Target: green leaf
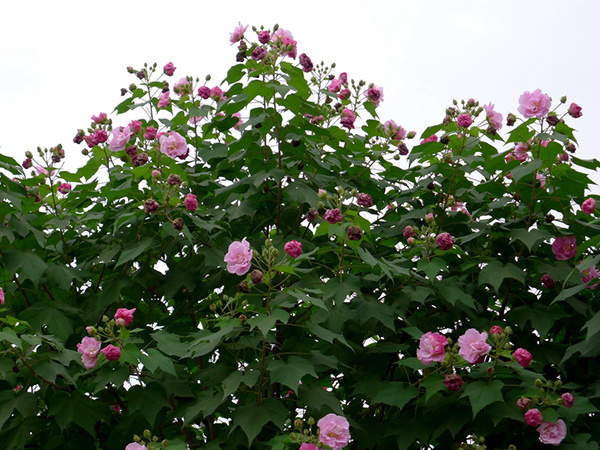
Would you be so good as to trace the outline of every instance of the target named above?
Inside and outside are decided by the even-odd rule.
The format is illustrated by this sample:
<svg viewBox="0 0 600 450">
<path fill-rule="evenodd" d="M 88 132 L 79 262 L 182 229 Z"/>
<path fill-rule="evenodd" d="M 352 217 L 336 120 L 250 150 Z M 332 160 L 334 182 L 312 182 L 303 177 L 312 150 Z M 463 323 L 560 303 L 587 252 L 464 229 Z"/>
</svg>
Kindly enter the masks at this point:
<svg viewBox="0 0 600 450">
<path fill-rule="evenodd" d="M 438 258 L 434 258 L 430 261 L 425 258 L 420 259 L 417 265 L 417 269 L 421 271 L 425 272 L 428 278 L 433 281 L 440 271 L 448 268 L 447 264 L 443 258 L 436 257 Z"/>
<path fill-rule="evenodd" d="M 262 404 L 256 405 L 241 406 L 236 408 L 233 417 L 233 425 L 232 430 L 239 426 L 244 432 L 248 439 L 248 443 L 251 443 L 254 439 L 270 421 L 277 427 L 281 429 L 288 417 L 288 411 L 277 399 L 268 398 L 263 400 Z"/>
<path fill-rule="evenodd" d="M 517 239 L 524 243 L 531 252 L 534 246 L 534 245 L 553 236 L 546 230 L 542 230 L 532 229 L 528 230 L 524 228 L 512 229 L 511 236 L 513 239 Z"/>
<path fill-rule="evenodd" d="M 153 239 L 149 237 L 145 237 L 138 242 L 133 242 L 122 252 L 116 265 L 117 267 L 136 258 L 143 253 L 144 253 L 151 247 L 155 246 L 155 243 Z"/>
<path fill-rule="evenodd" d="M 159 384 L 154 382 L 149 384 L 144 388 L 138 385 L 132 386 L 127 392 L 127 402 L 128 406 L 131 411 L 139 411 L 146 420 L 153 426 L 156 417 L 163 407 L 169 407 L 169 404 L 165 397 L 165 393 L 163 387 Z"/>
<path fill-rule="evenodd" d="M 417 397 L 417 389 L 413 386 L 406 385 L 405 383 L 399 382 L 382 382 L 376 393 L 372 399 L 373 403 L 383 403 L 397 407 L 401 410 L 408 402 Z"/>
<path fill-rule="evenodd" d="M 479 284 L 483 284 L 485 283 L 489 284 L 499 293 L 500 286 L 505 278 L 511 278 L 524 283 L 525 281 L 526 274 L 524 270 L 520 269 L 512 263 L 503 264 L 497 260 L 493 260 L 482 269 L 479 275 Z"/>
<path fill-rule="evenodd" d="M 317 378 L 313 365 L 308 360 L 294 356 L 290 356 L 287 361 L 279 360 L 274 360 L 269 363 L 268 368 L 272 382 L 281 383 L 289 387 L 297 394 L 299 385 L 300 382 L 305 375 L 310 375 Z"/>
<path fill-rule="evenodd" d="M 108 419 L 109 412 L 104 404 L 93 400 L 77 391 L 74 391 L 68 394 L 64 392 L 55 393 L 48 401 L 48 415 L 55 418 L 54 419 L 59 426 L 63 431 L 70 423 L 74 422 L 94 436 L 94 427 L 97 421 Z"/>
<path fill-rule="evenodd" d="M 477 381 L 467 384 L 465 391 L 461 398 L 468 397 L 470 401 L 473 412 L 473 418 L 485 407 L 495 402 L 503 401 L 502 389 L 504 385 L 500 380 L 493 380 L 488 384 L 483 381 Z"/>
<path fill-rule="evenodd" d="M 153 373 L 159 368 L 163 371 L 172 375 L 177 376 L 173 362 L 170 358 L 166 356 L 158 350 L 153 348 L 146 349 L 147 355 L 140 354 L 139 359 L 149 371 Z"/>
<path fill-rule="evenodd" d="M 3 252 L 3 261 L 6 265 L 8 270 L 13 273 L 17 273 L 19 268 L 21 268 L 23 275 L 31 280 L 37 286 L 48 265 L 33 251 L 25 252 L 21 251 L 15 248 L 11 248 Z"/>
<path fill-rule="evenodd" d="M 270 314 L 260 314 L 247 320 L 247 322 L 250 326 L 250 329 L 258 328 L 260 330 L 264 337 L 266 337 L 269 331 L 273 329 L 275 325 L 278 320 L 285 324 L 289 319 L 289 313 L 282 309 L 276 309 Z"/>
<path fill-rule="evenodd" d="M 188 424 L 202 414 L 203 417 L 207 417 L 214 413 L 214 412 L 223 402 L 224 396 L 220 393 L 216 393 L 211 390 L 201 391 L 197 397 L 195 403 L 186 408 L 185 416 L 185 423 Z"/>
<path fill-rule="evenodd" d="M 427 402 L 438 392 L 442 390 L 447 389 L 443 382 L 445 377 L 439 373 L 433 373 L 429 375 L 421 382 L 421 386 L 426 389 L 426 396 L 425 401 Z"/>
<path fill-rule="evenodd" d="M 308 329 L 317 337 L 331 343 L 336 340 L 353 350 L 352 346 L 349 344 L 342 334 L 338 334 L 326 329 L 315 323 L 311 321 L 307 323 Z"/>
</svg>

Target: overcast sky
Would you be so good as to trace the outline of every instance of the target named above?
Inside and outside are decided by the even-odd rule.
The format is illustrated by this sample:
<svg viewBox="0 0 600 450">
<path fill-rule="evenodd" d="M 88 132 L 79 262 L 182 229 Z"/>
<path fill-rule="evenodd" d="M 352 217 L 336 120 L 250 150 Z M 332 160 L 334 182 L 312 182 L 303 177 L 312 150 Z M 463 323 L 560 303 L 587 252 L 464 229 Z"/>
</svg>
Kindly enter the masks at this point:
<svg viewBox="0 0 600 450">
<path fill-rule="evenodd" d="M 583 117 L 569 123 L 579 130 L 577 156 L 584 158 L 598 157 L 598 143 L 594 133 L 600 120 L 600 60 L 598 52 L 600 41 L 600 3 L 596 0 L 505 0 L 501 2 L 488 0 L 354 1 L 335 2 L 306 0 L 302 2 L 264 1 L 166 1 L 145 0 L 63 1 L 31 0 L 27 1 L 3 1 L 0 7 L 0 94 L 0 151 L 22 161 L 26 150 L 63 144 L 69 160 L 77 165 L 85 160 L 72 140 L 78 128 L 87 128 L 91 115 L 111 111 L 121 101 L 120 89 L 135 81 L 126 71 L 125 66 L 141 67 L 145 62 L 163 65 L 171 60 L 178 68 L 174 78 L 211 74 L 216 85 L 235 61 L 236 49 L 228 44 L 229 34 L 238 23 L 270 27 L 276 23 L 292 32 L 298 43 L 298 53 L 306 53 L 316 62 L 337 63 L 336 72 L 346 71 L 350 77 L 383 86 L 385 98 L 378 111 L 382 120 L 390 119 L 419 134 L 429 125 L 440 123 L 452 100 L 473 98 L 483 103 L 493 102 L 503 115 L 516 111 L 520 94 L 539 88 L 553 98 L 553 106 L 563 94 L 583 107 Z M 118 126 L 120 118 L 112 116 Z"/>
</svg>

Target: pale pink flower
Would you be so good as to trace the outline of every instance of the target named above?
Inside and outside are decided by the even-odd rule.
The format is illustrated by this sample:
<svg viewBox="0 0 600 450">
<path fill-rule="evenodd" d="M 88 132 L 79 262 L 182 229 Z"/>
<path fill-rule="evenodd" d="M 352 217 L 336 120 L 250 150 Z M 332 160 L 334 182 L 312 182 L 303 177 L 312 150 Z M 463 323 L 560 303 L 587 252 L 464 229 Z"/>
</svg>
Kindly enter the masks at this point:
<svg viewBox="0 0 600 450">
<path fill-rule="evenodd" d="M 517 159 L 522 162 L 526 160 L 528 155 L 528 151 L 531 144 L 531 140 L 530 140 L 526 143 L 521 142 L 517 144 L 513 152 L 513 155 L 515 159 Z"/>
<path fill-rule="evenodd" d="M 489 124 L 496 130 L 501 130 L 503 123 L 503 118 L 502 114 L 494 110 L 494 104 L 490 103 L 487 105 L 482 106 L 486 112 L 486 116 Z"/>
<path fill-rule="evenodd" d="M 232 46 L 235 43 L 240 41 L 244 36 L 244 34 L 248 27 L 248 25 L 244 26 L 239 22 L 237 23 L 240 24 L 236 27 L 232 33 L 230 33 L 230 40 Z"/>
<path fill-rule="evenodd" d="M 241 118 L 241 113 L 238 112 L 231 115 L 233 116 L 231 117 L 235 117 L 239 119 L 238 120 L 234 127 L 237 130 L 239 130 L 239 127 L 244 123 L 242 119 Z"/>
<path fill-rule="evenodd" d="M 61 183 L 58 187 L 57 189 L 59 193 L 63 194 L 67 194 L 70 190 L 71 192 L 72 187 L 70 183 Z"/>
<path fill-rule="evenodd" d="M 138 443 L 134 442 L 132 442 L 125 447 L 125 450 L 145 450 L 148 449 L 144 446 Z"/>
<path fill-rule="evenodd" d="M 157 108 L 166 108 L 170 103 L 170 93 L 171 92 L 167 91 L 165 92 L 159 96 L 159 100 L 157 106 Z"/>
<path fill-rule="evenodd" d="M 295 259 L 295 258 L 299 257 L 302 253 L 302 244 L 295 240 L 294 240 L 287 242 L 284 246 L 284 250 L 287 255 Z"/>
<path fill-rule="evenodd" d="M 468 128 L 472 123 L 472 119 L 470 115 L 468 114 L 460 114 L 457 118 L 457 125 L 463 128 Z"/>
<path fill-rule="evenodd" d="M 441 233 L 436 236 L 436 242 L 438 246 L 441 250 L 447 250 L 453 247 L 454 243 L 454 239 L 449 233 L 445 232 Z"/>
<path fill-rule="evenodd" d="M 582 203 L 581 208 L 582 212 L 586 214 L 592 214 L 596 208 L 596 200 L 593 198 L 588 198 Z"/>
<path fill-rule="evenodd" d="M 540 89 L 537 89 L 532 92 L 527 91 L 522 94 L 519 99 L 519 105 L 518 111 L 526 118 L 531 118 L 533 117 L 540 118 L 546 115 L 549 111 L 551 104 L 550 97 L 542 93 Z"/>
<path fill-rule="evenodd" d="M 586 284 L 590 282 L 591 280 L 600 278 L 600 273 L 596 268 L 596 266 L 592 266 L 592 267 L 582 271 L 581 279 L 582 283 Z M 600 282 L 600 281 L 593 284 L 586 286 L 590 289 L 595 289 Z"/>
<path fill-rule="evenodd" d="M 91 337 L 83 337 L 82 342 L 77 344 L 77 351 L 82 354 L 82 361 L 86 369 L 90 369 L 96 366 L 97 362 L 98 353 L 102 344 L 97 340 Z"/>
<path fill-rule="evenodd" d="M 349 423 L 346 418 L 332 413 L 330 413 L 319 420 L 317 423 L 319 430 L 319 440 L 324 444 L 332 448 L 332 450 L 339 450 L 346 446 L 350 440 L 349 427 Z"/>
<path fill-rule="evenodd" d="M 445 347 L 448 343 L 447 338 L 438 333 L 427 332 L 421 336 L 419 348 L 417 350 L 417 357 L 423 365 L 428 365 L 434 362 L 442 362 L 446 356 Z"/>
<path fill-rule="evenodd" d="M 387 120 L 384 125 L 385 134 L 395 140 L 402 140 L 406 138 L 406 130 L 402 127 L 398 125 L 392 120 Z"/>
<path fill-rule="evenodd" d="M 171 131 L 166 135 L 161 136 L 159 140 L 160 144 L 160 152 L 172 158 L 180 157 L 178 158 L 183 159 L 188 155 L 189 151 L 187 147 L 187 142 L 185 138 L 175 131 Z"/>
<path fill-rule="evenodd" d="M 92 115 L 91 119 L 95 124 L 99 124 L 104 123 L 107 119 L 107 114 L 105 113 L 100 113 L 99 116 Z"/>
<path fill-rule="evenodd" d="M 351 110 L 347 108 L 343 108 L 345 109 L 342 111 L 342 115 L 341 122 L 342 126 L 347 128 L 350 129 L 354 129 L 354 123 L 356 119 L 356 114 Z"/>
<path fill-rule="evenodd" d="M 544 175 L 538 172 L 539 173 L 536 173 L 535 177 L 540 186 L 540 188 L 544 189 L 545 188 L 546 178 Z"/>
<path fill-rule="evenodd" d="M 190 193 L 191 194 L 187 194 L 186 198 L 184 199 L 184 203 L 186 207 L 187 210 L 192 212 L 196 210 L 198 205 L 197 199 L 196 196 Z"/>
<path fill-rule="evenodd" d="M 293 38 L 292 33 L 286 30 L 280 28 L 272 35 L 272 41 L 277 43 L 277 40 L 281 42 L 285 48 L 285 50 L 281 51 L 281 55 L 292 57 L 290 58 L 295 59 L 297 54 L 297 42 Z M 289 49 L 291 45 L 292 49 L 290 51 Z"/>
<path fill-rule="evenodd" d="M 181 97 L 182 96 L 191 92 L 191 86 L 190 82 L 186 77 L 182 77 L 178 82 L 174 84 L 173 89 L 173 91 Z"/>
<path fill-rule="evenodd" d="M 476 364 L 482 362 L 485 355 L 493 348 L 486 342 L 488 337 L 486 332 L 479 333 L 476 329 L 472 328 L 466 331 L 463 335 L 458 338 L 459 350 L 459 355 L 468 362 L 472 364 Z"/>
<path fill-rule="evenodd" d="M 456 202 L 451 208 L 452 211 L 456 211 L 461 212 L 469 216 L 471 215 L 467 208 L 466 207 L 465 203 L 460 201 L 456 201 Z"/>
<path fill-rule="evenodd" d="M 328 87 L 328 91 L 332 93 L 336 93 L 339 92 L 343 84 L 342 80 L 338 78 L 331 81 Z"/>
<path fill-rule="evenodd" d="M 571 258 L 575 256 L 577 252 L 576 244 L 576 240 L 575 236 L 571 235 L 572 236 L 561 236 L 555 239 L 552 245 L 552 250 L 557 260 L 566 260 Z"/>
<path fill-rule="evenodd" d="M 545 444 L 549 444 L 557 446 L 563 441 L 567 434 L 567 429 L 566 425 L 562 419 L 558 419 L 557 423 L 545 421 L 541 423 L 537 430 L 540 436 L 540 441 Z"/>
<path fill-rule="evenodd" d="M 133 316 L 136 310 L 136 308 L 130 309 L 123 308 L 119 308 L 115 313 L 114 317 L 116 320 L 121 319 L 124 321 L 124 326 L 129 326 L 133 319 Z"/>
<path fill-rule="evenodd" d="M 519 348 L 514 351 L 513 356 L 522 367 L 527 367 L 529 366 L 532 359 L 532 356 L 530 352 L 525 349 L 521 348 Z"/>
<path fill-rule="evenodd" d="M 163 72 L 168 76 L 172 76 L 174 73 L 176 69 L 176 68 L 172 62 L 168 62 L 163 68 Z"/>
<path fill-rule="evenodd" d="M 245 238 L 241 241 L 235 241 L 230 244 L 228 251 L 223 260 L 227 263 L 227 271 L 239 275 L 244 275 L 250 270 L 253 254 L 253 252 Z"/>
<path fill-rule="evenodd" d="M 537 409 L 536 408 L 532 408 L 525 413 L 525 419 L 526 423 L 530 426 L 535 427 L 539 426 L 542 422 L 542 416 L 541 412 Z"/>
<path fill-rule="evenodd" d="M 375 106 L 379 106 L 379 105 L 383 100 L 384 96 L 382 87 L 378 87 L 374 85 L 368 89 L 364 94 Z"/>
<path fill-rule="evenodd" d="M 109 144 L 109 149 L 112 151 L 119 151 L 124 150 L 127 144 L 131 137 L 131 129 L 127 126 L 125 127 L 118 127 L 112 130 L 111 134 L 111 138 Z"/>
<path fill-rule="evenodd" d="M 564 407 L 569 408 L 571 408 L 572 407 L 574 402 L 574 398 L 572 394 L 567 392 L 568 393 L 564 393 L 561 395 L 561 399 Z"/>
<path fill-rule="evenodd" d="M 519 408 L 523 410 L 527 410 L 529 408 L 531 401 L 531 399 L 522 396 L 522 397 L 519 398 L 516 403 Z"/>
<path fill-rule="evenodd" d="M 306 443 L 302 443 L 299 450 L 318 450 L 318 448 L 313 444 Z"/>
<path fill-rule="evenodd" d="M 115 361 L 119 359 L 121 355 L 121 349 L 111 344 L 109 344 L 99 352 L 103 353 L 108 361 Z"/>
<path fill-rule="evenodd" d="M 54 171 L 49 172 L 47 169 L 40 166 L 36 166 L 35 169 L 39 175 L 52 176 L 54 175 L 56 171 L 52 170 Z"/>
</svg>

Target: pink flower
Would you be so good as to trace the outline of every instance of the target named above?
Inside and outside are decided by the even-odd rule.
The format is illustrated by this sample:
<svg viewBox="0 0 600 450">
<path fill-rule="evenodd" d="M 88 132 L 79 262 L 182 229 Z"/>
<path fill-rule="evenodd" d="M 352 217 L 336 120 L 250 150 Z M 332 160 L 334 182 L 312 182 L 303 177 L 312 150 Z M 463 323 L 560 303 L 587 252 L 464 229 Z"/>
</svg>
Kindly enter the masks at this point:
<svg viewBox="0 0 600 450">
<path fill-rule="evenodd" d="M 435 134 L 421 141 L 421 144 L 423 144 L 431 142 L 437 142 L 438 140 L 438 138 Z"/>
<path fill-rule="evenodd" d="M 206 86 L 201 86 L 198 90 L 198 94 L 201 98 L 206 99 L 208 99 L 209 98 L 211 94 L 211 89 Z"/>
<path fill-rule="evenodd" d="M 332 93 L 335 93 L 339 92 L 343 84 L 343 81 L 340 79 L 335 79 L 331 81 L 328 87 L 328 91 Z"/>
<path fill-rule="evenodd" d="M 99 116 L 92 115 L 91 119 L 95 124 L 99 124 L 104 123 L 107 119 L 107 114 L 105 113 L 100 113 Z"/>
<path fill-rule="evenodd" d="M 521 142 L 517 144 L 514 150 L 513 155 L 515 159 L 517 159 L 522 162 L 526 160 L 527 159 L 529 147 L 531 143 L 531 141 L 526 142 L 528 143 L 523 143 Z"/>
<path fill-rule="evenodd" d="M 495 111 L 494 108 L 494 104 L 490 103 L 487 105 L 482 106 L 486 112 L 486 116 L 489 124 L 496 130 L 501 130 L 503 123 L 503 118 L 502 114 Z"/>
<path fill-rule="evenodd" d="M 172 62 L 168 62 L 163 68 L 163 72 L 168 76 L 172 76 L 174 73 L 176 69 L 176 68 Z"/>
<path fill-rule="evenodd" d="M 242 119 L 241 118 L 241 113 L 237 112 L 237 113 L 232 114 L 232 117 L 236 117 L 239 119 L 237 123 L 234 126 L 235 129 L 238 130 L 239 130 L 239 126 L 243 124 L 244 123 Z"/>
<path fill-rule="evenodd" d="M 318 420 L 317 424 L 319 431 L 319 440 L 324 444 L 332 448 L 332 450 L 339 450 L 346 446 L 350 440 L 349 427 L 349 422 L 344 417 L 331 413 Z"/>
<path fill-rule="evenodd" d="M 135 313 L 136 309 L 137 308 L 129 309 L 123 308 L 119 308 L 115 313 L 114 317 L 116 320 L 121 319 L 124 321 L 124 326 L 129 326 L 133 319 L 133 314 Z"/>
<path fill-rule="evenodd" d="M 582 283 L 586 284 L 590 282 L 591 280 L 600 278 L 600 273 L 596 268 L 596 266 L 592 266 L 592 267 L 583 271 L 582 272 L 581 279 Z M 586 286 L 590 289 L 595 289 L 600 282 L 596 282 L 595 284 L 590 284 L 592 285 Z"/>
<path fill-rule="evenodd" d="M 592 214 L 596 208 L 596 200 L 592 198 L 588 198 L 582 203 L 581 208 L 582 212 L 586 214 Z"/>
<path fill-rule="evenodd" d="M 111 344 L 109 344 L 99 352 L 103 353 L 108 361 L 115 361 L 119 359 L 121 355 L 121 349 Z"/>
<path fill-rule="evenodd" d="M 541 188 L 544 189 L 545 187 L 546 177 L 540 173 L 536 173 L 535 177 Z"/>
<path fill-rule="evenodd" d="M 197 199 L 196 196 L 190 193 L 191 194 L 187 194 L 186 198 L 184 199 L 184 203 L 186 207 L 187 210 L 192 212 L 196 210 L 198 205 Z"/>
<path fill-rule="evenodd" d="M 241 241 L 235 241 L 231 243 L 225 256 L 224 260 L 227 264 L 227 271 L 239 275 L 244 275 L 250 270 L 253 252 L 245 238 Z"/>
<path fill-rule="evenodd" d="M 299 450 L 318 450 L 318 448 L 313 444 L 306 443 L 302 443 Z"/>
<path fill-rule="evenodd" d="M 277 43 L 278 41 L 282 43 L 285 49 L 286 50 L 281 51 L 282 55 L 291 57 L 291 58 L 295 59 L 297 54 L 297 42 L 293 38 L 292 33 L 286 30 L 279 28 L 274 34 L 272 38 L 273 42 Z M 292 46 L 291 50 L 288 49 Z"/>
<path fill-rule="evenodd" d="M 356 197 L 358 205 L 362 206 L 367 208 L 372 206 L 373 204 L 372 198 L 369 194 L 365 193 L 358 193 Z"/>
<path fill-rule="evenodd" d="M 295 259 L 295 258 L 299 257 L 302 253 L 302 244 L 295 240 L 294 240 L 287 242 L 284 246 L 284 250 L 287 255 Z"/>
<path fill-rule="evenodd" d="M 236 27 L 232 33 L 230 33 L 230 39 L 231 45 L 241 40 L 244 36 L 244 34 L 248 27 L 248 25 L 244 26 L 239 22 L 237 23 L 240 24 Z"/>
<path fill-rule="evenodd" d="M 136 120 L 132 120 L 128 125 L 132 132 L 132 133 L 137 134 L 141 126 L 142 125 L 140 121 Z"/>
<path fill-rule="evenodd" d="M 0 288 L 0 304 L 4 305 L 5 303 L 5 296 L 4 292 L 2 288 Z"/>
<path fill-rule="evenodd" d="M 58 187 L 57 189 L 59 193 L 63 194 L 67 194 L 72 188 L 71 184 L 69 183 L 61 183 Z"/>
<path fill-rule="evenodd" d="M 126 446 L 125 450 L 146 450 L 146 447 L 138 443 L 134 442 L 132 442 Z"/>
<path fill-rule="evenodd" d="M 161 136 L 159 140 L 160 144 L 160 151 L 164 154 L 173 158 L 179 157 L 181 159 L 185 159 L 189 152 L 186 139 L 178 133 L 173 131 L 171 131 L 166 135 Z"/>
<path fill-rule="evenodd" d="M 532 92 L 527 91 L 522 94 L 519 99 L 519 105 L 518 111 L 526 118 L 531 118 L 533 117 L 540 118 L 546 115 L 549 111 L 551 105 L 551 101 L 548 95 L 542 93 L 540 89 L 537 89 Z"/>
<path fill-rule="evenodd" d="M 532 359 L 532 356 L 530 352 L 522 348 L 519 348 L 514 351 L 513 356 L 522 367 L 527 367 L 529 366 Z"/>
<path fill-rule="evenodd" d="M 552 245 L 552 250 L 557 260 L 566 260 L 571 258 L 575 256 L 577 252 L 576 244 L 576 240 L 575 236 L 561 236 L 555 239 Z"/>
<path fill-rule="evenodd" d="M 271 39 L 271 37 L 270 32 L 265 30 L 258 33 L 258 39 L 260 43 L 264 44 L 268 43 Z"/>
<path fill-rule="evenodd" d="M 450 390 L 455 391 L 459 391 L 463 383 L 462 377 L 460 375 L 456 374 L 446 374 L 443 382 L 446 387 Z"/>
<path fill-rule="evenodd" d="M 383 101 L 383 88 L 372 85 L 365 93 L 365 95 L 368 99 L 369 100 L 377 106 Z"/>
<path fill-rule="evenodd" d="M 535 427 L 539 426 L 542 422 L 542 416 L 541 412 L 537 409 L 536 408 L 532 408 L 525 413 L 525 419 L 526 423 L 530 426 Z"/>
<path fill-rule="evenodd" d="M 445 347 L 448 343 L 448 339 L 438 333 L 426 332 L 420 339 L 420 344 L 417 350 L 417 357 L 424 365 L 428 365 L 434 362 L 442 362 L 446 356 Z"/>
<path fill-rule="evenodd" d="M 336 209 L 329 209 L 325 211 L 324 218 L 329 223 L 333 224 L 337 223 L 343 220 L 343 218 L 341 212 L 339 208 L 334 208 Z"/>
<path fill-rule="evenodd" d="M 112 130 L 111 135 L 111 139 L 109 143 L 109 147 L 111 151 L 119 151 L 124 150 L 127 144 L 131 137 L 131 130 L 128 126 L 126 127 L 118 127 Z"/>
<path fill-rule="evenodd" d="M 491 327 L 490 332 L 491 335 L 498 335 L 502 334 L 503 331 L 501 327 L 497 325 Z"/>
<path fill-rule="evenodd" d="M 570 408 L 572 407 L 574 402 L 574 398 L 572 394 L 567 392 L 562 394 L 561 397 L 563 404 L 566 408 Z"/>
<path fill-rule="evenodd" d="M 527 410 L 532 400 L 526 397 L 520 397 L 517 401 L 516 403 L 519 408 L 523 410 Z"/>
<path fill-rule="evenodd" d="M 551 276 L 548 274 L 544 274 L 541 279 L 541 281 L 544 287 L 545 287 L 548 289 L 552 289 L 555 287 L 555 283 Z"/>
<path fill-rule="evenodd" d="M 582 116 L 581 110 L 583 109 L 575 103 L 571 103 L 570 108 L 569 106 L 568 113 L 574 118 L 578 118 Z"/>
<path fill-rule="evenodd" d="M 479 333 L 476 329 L 472 328 L 466 331 L 463 335 L 458 338 L 459 350 L 459 355 L 468 362 L 472 364 L 476 364 L 483 361 L 484 355 L 488 353 L 492 348 L 486 341 L 488 337 L 486 332 Z"/>
<path fill-rule="evenodd" d="M 557 423 L 545 421 L 541 423 L 537 430 L 540 436 L 540 441 L 545 444 L 550 444 L 556 446 L 560 444 L 567 434 L 567 429 L 565 424 L 562 419 L 558 419 Z"/>
<path fill-rule="evenodd" d="M 472 123 L 472 119 L 470 115 L 468 114 L 460 114 L 457 119 L 457 125 L 463 128 L 468 128 Z"/>
<path fill-rule="evenodd" d="M 384 128 L 386 135 L 396 140 L 402 140 L 406 138 L 406 130 L 402 127 L 398 125 L 392 120 L 389 120 L 384 123 Z"/>
<path fill-rule="evenodd" d="M 191 85 L 187 78 L 183 76 L 178 82 L 174 84 L 173 89 L 173 91 L 181 97 L 182 96 L 191 92 Z"/>
<path fill-rule="evenodd" d="M 256 47 L 252 52 L 250 57 L 256 61 L 262 61 L 266 56 L 268 52 L 265 48 L 261 47 Z"/>
<path fill-rule="evenodd" d="M 98 353 L 101 347 L 101 343 L 95 339 L 91 337 L 83 337 L 82 342 L 77 344 L 77 351 L 82 354 L 82 361 L 86 369 L 90 369 L 96 366 Z"/>
<path fill-rule="evenodd" d="M 463 213 L 469 216 L 471 215 L 467 208 L 466 207 L 465 203 L 460 201 L 456 201 L 456 202 L 451 208 L 452 211 L 458 211 Z"/>
<path fill-rule="evenodd" d="M 157 133 L 157 129 L 153 127 L 147 127 L 147 128 L 144 134 L 144 138 L 147 140 L 151 140 L 156 138 Z"/>
<path fill-rule="evenodd" d="M 436 242 L 438 246 L 441 250 L 447 250 L 453 247 L 454 243 L 454 239 L 449 233 L 445 232 L 441 233 L 436 236 Z"/>
<path fill-rule="evenodd" d="M 415 236 L 414 228 L 412 226 L 408 225 L 403 230 L 403 237 L 406 239 Z"/>
<path fill-rule="evenodd" d="M 221 88 L 220 89 L 217 85 L 210 90 L 210 96 L 213 100 L 218 101 L 225 99 L 225 97 L 224 93 Z"/>
<path fill-rule="evenodd" d="M 166 108 L 170 103 L 170 93 L 171 92 L 167 91 L 160 95 L 159 100 L 157 106 L 157 108 Z"/>
<path fill-rule="evenodd" d="M 351 110 L 347 108 L 343 108 L 345 109 L 342 111 L 342 115 L 341 122 L 342 126 L 347 128 L 350 129 L 354 129 L 354 123 L 356 119 L 356 114 Z"/>
</svg>

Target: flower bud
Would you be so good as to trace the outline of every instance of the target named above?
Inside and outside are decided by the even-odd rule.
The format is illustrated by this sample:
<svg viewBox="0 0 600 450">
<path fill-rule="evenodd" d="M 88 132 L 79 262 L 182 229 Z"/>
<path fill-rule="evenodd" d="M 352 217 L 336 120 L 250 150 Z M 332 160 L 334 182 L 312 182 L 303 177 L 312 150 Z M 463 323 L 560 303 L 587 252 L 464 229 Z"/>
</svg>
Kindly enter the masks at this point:
<svg viewBox="0 0 600 450">
<path fill-rule="evenodd" d="M 151 440 L 152 436 L 151 431 L 146 429 L 146 430 L 143 431 L 143 438 L 147 440 Z"/>
<path fill-rule="evenodd" d="M 567 102 L 567 96 L 563 96 L 560 98 L 560 102 L 564 104 L 565 103 Z"/>
<path fill-rule="evenodd" d="M 416 135 L 416 132 L 414 131 L 409 131 L 407 134 L 407 138 L 409 139 L 413 139 Z"/>
<path fill-rule="evenodd" d="M 544 382 L 540 379 L 536 379 L 535 382 L 535 386 L 538 387 L 542 387 L 544 386 Z"/>
<path fill-rule="evenodd" d="M 315 423 L 315 421 L 313 417 L 309 417 L 309 418 L 307 422 L 309 426 L 313 426 Z"/>
<path fill-rule="evenodd" d="M 294 422 L 294 427 L 300 430 L 303 428 L 303 423 L 302 419 L 296 419 Z"/>
<path fill-rule="evenodd" d="M 507 126 L 513 126 L 515 123 L 517 119 L 516 115 L 512 114 L 514 113 L 509 113 L 507 117 Z"/>
<path fill-rule="evenodd" d="M 256 269 L 255 269 L 250 273 L 252 283 L 255 284 L 261 284 L 263 281 L 263 274 L 260 270 Z"/>
</svg>

